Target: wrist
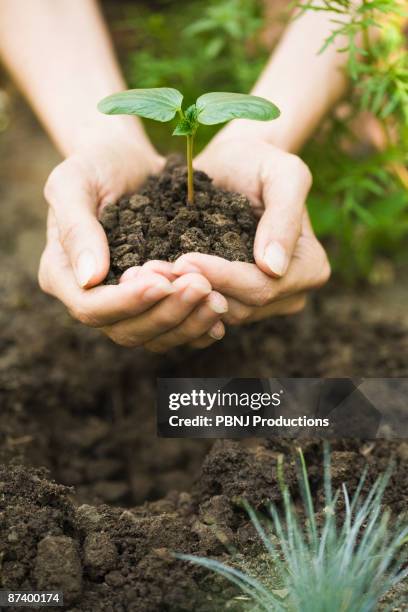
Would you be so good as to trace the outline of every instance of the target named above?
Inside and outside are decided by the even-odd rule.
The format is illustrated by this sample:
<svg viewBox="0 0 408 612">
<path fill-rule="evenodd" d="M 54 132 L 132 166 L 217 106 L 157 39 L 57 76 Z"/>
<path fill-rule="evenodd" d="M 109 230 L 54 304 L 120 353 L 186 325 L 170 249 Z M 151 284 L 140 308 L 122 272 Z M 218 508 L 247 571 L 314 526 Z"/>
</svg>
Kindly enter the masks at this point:
<svg viewBox="0 0 408 612">
<path fill-rule="evenodd" d="M 156 154 L 155 150 L 147 136 L 140 121 L 133 117 L 127 116 L 122 116 L 108 117 L 101 114 L 100 115 L 96 115 L 79 121 L 74 130 L 63 139 L 59 144 L 59 148 L 65 156 L 71 155 L 91 146 L 103 145 L 119 142 L 132 143 L 133 145 L 145 150 L 147 154 Z"/>
<path fill-rule="evenodd" d="M 277 104 L 281 111 L 281 115 L 275 120 L 267 122 L 253 121 L 242 119 L 237 119 L 232 121 L 228 124 L 216 135 L 215 140 L 222 142 L 226 140 L 245 141 L 259 141 L 266 144 L 272 145 L 287 152 L 297 152 L 307 137 L 296 119 L 296 111 L 291 112 L 291 108 L 282 104 Z"/>
<path fill-rule="evenodd" d="M 146 176 L 152 174 L 158 174 L 162 169 L 165 163 L 164 158 L 156 150 L 142 129 L 134 129 L 133 121 L 125 122 L 102 126 L 96 124 L 84 126 L 79 137 L 75 137 L 72 141 L 72 145 L 66 152 L 67 157 L 94 162 L 96 161 L 98 166 L 106 176 L 115 176 L 118 172 L 126 174 L 130 169 L 130 176 Z M 123 117 L 128 120 L 132 117 Z"/>
<path fill-rule="evenodd" d="M 220 145 L 228 141 L 255 143 L 259 142 L 266 144 L 272 145 L 287 152 L 297 152 L 300 147 L 299 139 L 293 131 L 287 128 L 287 121 L 283 122 L 279 125 L 275 125 L 265 126 L 260 123 L 243 120 L 235 120 L 222 129 L 213 139 L 210 144 Z M 275 121 L 280 121 L 280 117 L 279 119 Z"/>
</svg>

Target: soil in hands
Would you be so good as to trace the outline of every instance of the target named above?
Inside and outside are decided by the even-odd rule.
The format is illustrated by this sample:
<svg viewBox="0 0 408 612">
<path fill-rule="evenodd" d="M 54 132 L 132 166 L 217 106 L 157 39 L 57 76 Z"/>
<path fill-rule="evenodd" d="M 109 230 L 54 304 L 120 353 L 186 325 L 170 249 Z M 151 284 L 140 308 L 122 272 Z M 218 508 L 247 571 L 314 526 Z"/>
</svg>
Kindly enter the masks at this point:
<svg viewBox="0 0 408 612">
<path fill-rule="evenodd" d="M 124 271 L 130 267 L 141 265 L 147 261 L 156 259 L 170 261 L 176 260 L 180 255 L 190 252 L 206 253 L 219 256 L 232 261 L 253 262 L 253 245 L 257 222 L 250 203 L 245 196 L 216 188 L 206 174 L 198 171 L 194 172 L 195 194 L 194 204 L 187 204 L 187 168 L 170 159 L 161 175 L 150 177 L 138 193 L 122 197 L 117 203 L 107 205 L 102 212 L 100 220 L 107 234 L 111 253 L 111 266 L 106 282 L 115 285 Z"/>
</svg>

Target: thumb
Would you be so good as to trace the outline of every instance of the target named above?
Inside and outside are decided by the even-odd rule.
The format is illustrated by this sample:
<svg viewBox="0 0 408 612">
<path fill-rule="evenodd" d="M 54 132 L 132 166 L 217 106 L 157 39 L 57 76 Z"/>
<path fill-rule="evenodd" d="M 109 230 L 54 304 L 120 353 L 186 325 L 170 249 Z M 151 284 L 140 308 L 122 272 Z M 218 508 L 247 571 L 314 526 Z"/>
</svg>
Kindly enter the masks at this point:
<svg viewBox="0 0 408 612">
<path fill-rule="evenodd" d="M 109 250 L 105 232 L 96 217 L 97 201 L 96 196 L 94 197 L 86 179 L 78 168 L 67 159 L 53 170 L 44 189 L 44 194 L 54 213 L 58 229 L 59 240 L 72 266 L 78 285 L 85 289 L 99 284 L 107 275 L 109 268 Z"/>
<path fill-rule="evenodd" d="M 284 276 L 288 267 L 297 241 L 301 231 L 301 225 L 305 202 L 311 183 L 311 175 L 309 170 L 299 157 L 288 154 L 282 167 L 268 171 L 263 172 L 263 185 L 262 194 L 265 210 L 259 222 L 255 239 L 254 250 L 255 261 L 260 269 L 267 274 L 278 277 Z"/>
</svg>

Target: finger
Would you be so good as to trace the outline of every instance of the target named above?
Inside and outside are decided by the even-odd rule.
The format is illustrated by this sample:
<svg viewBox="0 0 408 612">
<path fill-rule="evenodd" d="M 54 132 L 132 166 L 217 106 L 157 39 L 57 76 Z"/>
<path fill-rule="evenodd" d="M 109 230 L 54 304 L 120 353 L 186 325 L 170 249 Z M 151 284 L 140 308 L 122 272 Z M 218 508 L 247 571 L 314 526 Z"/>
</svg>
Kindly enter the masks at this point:
<svg viewBox="0 0 408 612">
<path fill-rule="evenodd" d="M 312 233 L 306 232 L 299 239 L 287 273 L 282 279 L 275 279 L 265 274 L 256 265 L 240 262 L 231 262 L 219 257 L 195 253 L 182 256 L 174 263 L 174 273 L 183 274 L 194 271 L 203 274 L 209 281 L 214 289 L 222 293 L 227 298 L 231 297 L 249 306 L 265 306 L 271 302 L 288 296 L 319 287 L 327 281 L 330 275 L 330 267 L 324 250 Z"/>
<path fill-rule="evenodd" d="M 119 280 L 119 284 L 127 281 L 136 279 L 138 277 L 141 270 L 141 266 L 133 266 L 129 268 L 120 276 Z"/>
<path fill-rule="evenodd" d="M 225 324 L 234 326 L 241 325 L 248 321 L 255 307 L 254 306 L 250 306 L 234 298 L 229 297 L 227 298 L 228 306 L 228 311 L 223 315 L 222 319 Z"/>
<path fill-rule="evenodd" d="M 252 308 L 251 313 L 243 323 L 251 323 L 275 316 L 284 316 L 297 314 L 305 308 L 306 302 L 306 297 L 303 293 L 292 297 L 283 299 L 263 307 L 256 307 Z"/>
<path fill-rule="evenodd" d="M 173 282 L 178 276 L 174 274 L 173 270 L 174 264 L 170 262 L 159 260 L 150 260 L 143 265 L 143 268 L 146 269 L 151 270 L 164 276 Z"/>
<path fill-rule="evenodd" d="M 254 246 L 254 256 L 258 267 L 266 273 L 278 277 L 283 276 L 287 270 L 298 239 L 301 231 L 302 215 L 307 195 L 311 185 L 311 175 L 309 170 L 302 160 L 296 156 L 288 154 L 285 163 L 286 168 L 277 173 L 265 163 L 261 171 L 264 175 L 262 181 L 263 187 L 262 194 L 265 210 L 258 224 Z"/>
<path fill-rule="evenodd" d="M 275 301 L 271 304 L 262 307 L 248 306 L 239 301 L 232 298 L 228 298 L 228 309 L 227 314 L 223 315 L 222 320 L 229 325 L 234 326 L 242 325 L 248 323 L 275 316 L 295 314 L 303 309 L 306 302 L 306 298 L 304 294 L 298 294 L 289 298 L 285 298 Z"/>
<path fill-rule="evenodd" d="M 109 267 L 109 251 L 107 239 L 104 231 L 96 216 L 97 199 L 96 194 L 91 192 L 80 170 L 71 160 L 67 160 L 54 169 L 49 178 L 44 190 L 44 194 L 54 213 L 58 228 L 60 241 L 69 259 L 74 272 L 77 283 L 80 287 L 87 288 L 99 284 L 107 275 Z"/>
<path fill-rule="evenodd" d="M 122 275 L 119 282 L 125 282 L 130 279 L 136 278 L 139 273 L 140 269 L 146 270 L 150 270 L 159 274 L 165 277 L 171 281 L 175 280 L 177 277 L 173 272 L 173 264 L 169 262 L 157 260 L 151 260 L 140 266 L 134 266 L 126 270 Z"/>
<path fill-rule="evenodd" d="M 70 263 L 61 247 L 54 243 L 46 248 L 41 260 L 39 278 L 42 289 L 60 299 L 67 307 L 73 316 L 85 324 L 94 327 L 101 327 L 137 315 L 153 306 L 160 300 L 171 294 L 174 290 L 172 284 L 165 278 L 155 273 L 146 271 L 130 282 L 116 285 L 99 286 L 91 289 L 85 290 L 78 287 L 71 268 Z"/>
<path fill-rule="evenodd" d="M 211 345 L 220 340 L 224 337 L 226 333 L 224 324 L 219 320 L 208 333 L 197 339 L 189 343 L 189 346 L 196 349 L 202 349 L 206 348 Z"/>
<path fill-rule="evenodd" d="M 206 334 L 199 339 L 193 341 L 188 344 L 189 347 L 195 349 L 204 349 L 216 343 L 218 341 L 208 336 L 210 335 Z"/>
<path fill-rule="evenodd" d="M 109 326 L 103 330 L 108 335 L 117 343 L 128 347 L 141 345 L 166 332 L 180 325 L 203 299 L 211 293 L 211 284 L 200 274 L 186 274 L 179 278 L 173 283 L 174 293 L 149 310 L 137 317 Z M 123 283 L 124 287 L 129 283 Z"/>
<path fill-rule="evenodd" d="M 185 344 L 202 337 L 207 332 L 212 340 L 216 340 L 221 339 L 225 332 L 223 324 L 217 326 L 216 324 L 222 314 L 226 312 L 228 308 L 227 300 L 220 294 L 216 292 L 211 292 L 202 304 L 199 305 L 180 325 L 169 332 L 158 336 L 149 342 L 145 344 L 145 348 L 153 352 L 164 352 L 174 347 Z"/>
<path fill-rule="evenodd" d="M 256 265 L 240 262 L 231 262 L 217 256 L 208 255 L 197 253 L 191 253 L 182 256 L 175 261 L 173 270 L 175 274 L 181 275 L 189 273 L 200 273 L 208 279 L 214 289 L 218 291 L 228 298 L 231 297 L 248 305 L 260 305 L 265 285 L 273 285 L 278 283 L 278 281 L 263 273 Z"/>
</svg>

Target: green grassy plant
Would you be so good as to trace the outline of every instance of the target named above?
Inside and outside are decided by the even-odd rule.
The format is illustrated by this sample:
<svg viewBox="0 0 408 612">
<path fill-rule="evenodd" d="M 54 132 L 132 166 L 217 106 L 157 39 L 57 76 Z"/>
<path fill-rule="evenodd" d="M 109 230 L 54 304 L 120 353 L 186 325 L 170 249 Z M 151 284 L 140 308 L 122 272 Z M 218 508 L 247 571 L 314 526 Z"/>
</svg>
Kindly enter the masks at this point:
<svg viewBox="0 0 408 612">
<path fill-rule="evenodd" d="M 256 610 L 279 612 L 374 612 L 380 599 L 393 587 L 408 575 L 407 560 L 408 526 L 400 524 L 391 526 L 389 512 L 383 507 L 383 495 L 390 476 L 390 471 L 379 477 L 367 494 L 363 493 L 366 477 L 366 471 L 362 476 L 354 495 L 350 498 L 347 488 L 343 483 L 341 491 L 333 492 L 331 477 L 330 454 L 326 445 L 325 452 L 324 475 L 325 504 L 322 521 L 317 520 L 303 453 L 299 452 L 299 485 L 302 493 L 304 509 L 300 517 L 296 510 L 283 475 L 282 463 L 278 465 L 283 507 L 282 513 L 273 503 L 268 509 L 270 519 L 262 517 L 247 503 L 243 504 L 275 568 L 274 579 L 277 583 L 273 585 L 267 576 L 259 577 L 211 559 L 189 555 L 176 555 L 180 559 L 192 562 L 220 574 L 235 585 L 253 601 Z M 339 518 L 337 510 L 341 497 L 344 505 L 344 517 Z"/>
</svg>

